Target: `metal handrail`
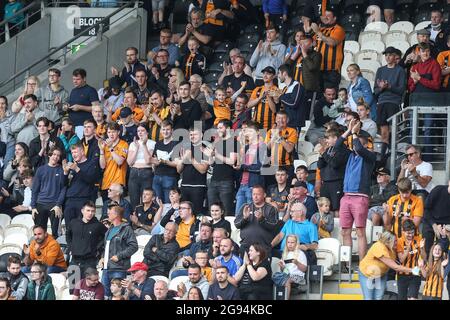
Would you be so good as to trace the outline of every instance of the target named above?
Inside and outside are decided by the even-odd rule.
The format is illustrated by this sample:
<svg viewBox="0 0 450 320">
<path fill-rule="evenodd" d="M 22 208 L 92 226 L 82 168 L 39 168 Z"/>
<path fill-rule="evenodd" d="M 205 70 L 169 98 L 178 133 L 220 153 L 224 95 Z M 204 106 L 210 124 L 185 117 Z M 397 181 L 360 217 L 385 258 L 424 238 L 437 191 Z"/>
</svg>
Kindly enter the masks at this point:
<svg viewBox="0 0 450 320">
<path fill-rule="evenodd" d="M 49 52 L 47 55 L 41 58 L 28 66 L 17 72 L 12 76 L 8 79 L 0 83 L 0 88 L 1 88 L 21 75 L 27 72 L 34 67 L 38 65 L 49 58 L 56 53 L 61 50 L 66 49 L 67 46 L 75 41 L 81 37 L 85 36 L 91 29 L 101 25 L 104 26 L 104 22 L 124 9 L 128 7 L 134 3 L 135 6 L 142 2 L 140 1 L 129 1 L 124 5 L 117 9 L 107 16 L 103 18 L 99 21 L 90 27 L 81 32 L 77 35 L 65 42 L 63 44 Z"/>
<path fill-rule="evenodd" d="M 402 157 L 398 157 L 398 144 L 403 142 L 407 138 L 411 138 L 412 144 L 418 144 L 418 128 L 425 128 L 419 126 L 419 114 L 433 114 L 446 115 L 446 119 L 441 120 L 447 120 L 446 127 L 438 127 L 432 129 L 442 129 L 446 130 L 446 136 L 438 136 L 446 139 L 447 144 L 446 144 L 444 153 L 438 153 L 441 154 L 445 154 L 444 165 L 445 167 L 446 177 L 450 177 L 450 106 L 410 106 L 400 111 L 388 119 L 388 121 L 391 125 L 391 155 L 390 159 L 391 179 L 396 180 L 396 163 Z M 407 130 L 406 128 L 401 130 L 399 127 L 400 123 L 404 124 L 411 123 L 409 135 L 399 139 L 398 134 Z M 399 118 L 404 116 L 407 114 L 411 115 L 406 119 L 399 121 Z M 435 163 L 442 163 L 442 160 Z M 427 145 L 426 143 L 421 145 Z M 437 137 L 433 135 L 432 137 Z"/>
<path fill-rule="evenodd" d="M 0 22 L 0 27 L 1 27 L 7 23 L 14 18 L 23 13 L 32 7 L 34 7 L 37 1 L 34 1 L 28 5 L 17 12 L 11 17 L 7 18 Z"/>
</svg>

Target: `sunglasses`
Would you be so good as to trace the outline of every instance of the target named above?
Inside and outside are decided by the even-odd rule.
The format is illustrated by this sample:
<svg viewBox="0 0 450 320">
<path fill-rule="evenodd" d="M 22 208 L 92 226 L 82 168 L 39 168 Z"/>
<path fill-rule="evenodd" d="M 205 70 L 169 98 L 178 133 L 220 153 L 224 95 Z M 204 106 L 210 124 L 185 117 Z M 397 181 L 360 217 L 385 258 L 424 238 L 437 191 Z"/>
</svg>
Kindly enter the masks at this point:
<svg viewBox="0 0 450 320">
<path fill-rule="evenodd" d="M 407 156 L 410 157 L 418 152 L 414 152 L 412 153 L 407 153 Z"/>
</svg>

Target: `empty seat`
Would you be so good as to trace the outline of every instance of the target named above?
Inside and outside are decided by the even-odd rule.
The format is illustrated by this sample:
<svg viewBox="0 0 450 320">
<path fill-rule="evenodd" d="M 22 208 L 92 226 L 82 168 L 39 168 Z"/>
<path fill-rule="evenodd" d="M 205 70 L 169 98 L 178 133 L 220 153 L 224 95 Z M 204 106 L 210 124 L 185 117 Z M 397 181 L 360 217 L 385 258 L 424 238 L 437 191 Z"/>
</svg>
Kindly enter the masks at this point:
<svg viewBox="0 0 450 320">
<path fill-rule="evenodd" d="M 262 31 L 262 26 L 257 24 L 253 24 L 255 25 L 250 25 L 245 28 L 243 32 L 243 34 L 256 34 L 254 33 L 260 34 Z"/>
<path fill-rule="evenodd" d="M 52 273 L 48 275 L 51 277 L 52 283 L 55 288 L 55 290 L 59 290 L 63 288 L 66 284 L 67 278 L 61 273 Z"/>
<path fill-rule="evenodd" d="M 386 23 L 387 22 L 379 21 L 368 23 L 364 29 L 364 31 L 376 31 L 381 33 L 382 34 L 388 33 L 389 27 Z"/>
<path fill-rule="evenodd" d="M 142 262 L 144 260 L 144 256 L 143 255 L 144 249 L 140 248 L 131 256 L 130 261 L 132 266 L 135 262 Z"/>
<path fill-rule="evenodd" d="M 319 240 L 318 245 L 318 249 L 317 247 L 316 253 L 318 260 L 318 265 L 322 265 L 324 272 L 324 276 L 331 276 L 333 273 L 333 266 L 340 264 L 340 243 L 338 239 L 332 238 L 325 238 Z"/>
<path fill-rule="evenodd" d="M 355 55 L 356 54 L 359 52 L 360 48 L 360 44 L 356 41 L 345 41 L 344 47 L 344 51 L 350 52 Z"/>
<path fill-rule="evenodd" d="M 21 246 L 17 244 L 7 244 L 3 243 L 5 244 L 0 245 L 0 256 L 4 254 L 11 254 L 13 253 L 21 256 L 22 254 L 22 246 Z"/>
<path fill-rule="evenodd" d="M 234 47 L 232 43 L 227 41 L 223 42 L 218 46 L 218 47 L 214 49 L 214 52 L 228 52 Z"/>
<path fill-rule="evenodd" d="M 150 235 L 140 235 L 136 237 L 138 244 L 139 247 L 144 248 L 147 244 L 148 243 L 152 236 Z"/>
<path fill-rule="evenodd" d="M 395 31 L 390 31 L 386 33 L 383 37 L 383 40 L 386 45 L 386 47 L 390 46 L 390 43 L 397 41 L 407 41 L 407 39 L 409 32 L 406 32 L 398 30 L 393 30 Z"/>
<path fill-rule="evenodd" d="M 223 62 L 213 62 L 215 63 L 211 63 L 208 67 L 208 71 L 211 72 L 216 72 L 220 73 L 223 72 Z"/>
<path fill-rule="evenodd" d="M 362 22 L 362 16 L 358 13 L 353 13 L 345 15 L 340 19 L 340 24 L 343 25 L 350 23 L 358 23 Z"/>
<path fill-rule="evenodd" d="M 320 156 L 321 155 L 317 152 L 313 152 L 308 155 L 307 156 L 307 161 L 306 159 L 307 165 L 309 170 L 316 170 L 317 168 L 317 163 Z"/>
<path fill-rule="evenodd" d="M 377 51 L 371 50 L 363 50 L 365 51 L 360 51 L 354 58 L 355 61 L 359 66 L 362 61 L 369 61 L 367 60 L 377 61 L 379 56 L 379 54 Z"/>
<path fill-rule="evenodd" d="M 391 46 L 395 48 L 400 50 L 402 52 L 402 56 L 410 47 L 410 46 L 409 42 L 405 41 L 396 41 L 392 42 L 388 45 L 385 46 Z"/>
<path fill-rule="evenodd" d="M 220 75 L 220 73 L 218 72 L 209 72 L 204 76 L 203 80 L 204 83 L 208 83 L 212 82 L 217 81 Z"/>
<path fill-rule="evenodd" d="M 389 29 L 389 31 L 402 31 L 408 34 L 414 30 L 414 25 L 412 22 L 408 21 L 398 21 L 391 25 L 391 26 Z"/>
<path fill-rule="evenodd" d="M 9 215 L 4 214 L 0 214 L 0 227 L 3 227 L 4 228 L 11 223 L 11 219 Z"/>
<path fill-rule="evenodd" d="M 3 244 L 15 244 L 21 247 L 22 248 L 24 244 L 28 244 L 29 243 L 28 238 L 25 234 L 21 233 L 14 233 L 7 235 L 4 239 Z"/>
<path fill-rule="evenodd" d="M 64 287 L 59 290 L 58 289 L 57 296 L 57 300 L 64 300 L 66 301 L 71 300 L 73 299 L 73 295 L 70 294 L 70 291 L 68 286 L 64 286 Z"/>
<path fill-rule="evenodd" d="M 417 23 L 414 28 L 415 31 L 421 30 L 427 27 L 431 22 L 428 18 L 427 20 L 423 20 Z"/>
<path fill-rule="evenodd" d="M 220 63 L 225 61 L 229 58 L 229 54 L 228 53 L 218 52 L 219 53 L 214 53 L 211 59 L 210 63 L 219 62 L 221 62 Z"/>
<path fill-rule="evenodd" d="M 10 235 L 15 234 L 22 234 L 26 236 L 28 238 L 31 236 L 30 231 L 28 226 L 21 224 L 9 224 L 4 230 L 4 234 L 5 238 Z"/>
<path fill-rule="evenodd" d="M 376 73 L 376 72 L 380 66 L 381 66 L 379 62 L 375 60 L 363 60 L 359 65 L 360 68 L 363 69 L 370 70 Z"/>
<path fill-rule="evenodd" d="M 343 63 L 346 64 L 350 64 L 354 62 L 354 57 L 352 53 L 350 52 L 345 52 L 344 55 L 344 59 Z"/>
<path fill-rule="evenodd" d="M 230 237 L 233 241 L 239 245 L 240 245 L 241 240 L 240 233 L 240 229 L 235 229 L 234 231 L 233 229 Z"/>
<path fill-rule="evenodd" d="M 235 217 L 233 216 L 225 216 L 225 221 L 226 219 L 229 223 L 230 222 L 232 232 L 233 231 L 237 229 L 234 223 Z"/>
<path fill-rule="evenodd" d="M 16 216 L 11 220 L 11 224 L 19 224 L 27 226 L 30 230 L 34 225 L 34 221 L 31 214 L 20 214 Z"/>
<path fill-rule="evenodd" d="M 376 75 L 376 71 L 371 70 L 367 69 L 361 69 L 361 73 L 365 79 L 367 79 L 371 85 L 372 90 L 373 89 L 373 85 L 375 80 Z"/>
<path fill-rule="evenodd" d="M 382 35 L 380 32 L 376 31 L 364 31 L 360 33 L 358 42 L 359 42 L 361 46 L 364 45 L 365 42 L 372 41 L 382 41 Z"/>
<path fill-rule="evenodd" d="M 248 53 L 252 54 L 256 48 L 257 44 L 258 43 L 246 42 L 241 44 L 237 47 L 240 49 L 241 53 Z"/>
<path fill-rule="evenodd" d="M 374 40 L 372 41 L 367 41 L 362 43 L 361 46 L 361 50 L 374 50 L 378 52 L 378 53 L 382 53 L 383 52 L 385 48 L 385 44 L 380 40 Z"/>
<path fill-rule="evenodd" d="M 408 36 L 408 41 L 411 46 L 412 46 L 418 43 L 417 37 L 417 33 L 418 32 L 415 31 L 411 32 Z"/>
<path fill-rule="evenodd" d="M 303 154 L 306 158 L 310 153 L 312 153 L 314 149 L 314 145 L 311 142 L 307 141 L 299 141 L 297 145 L 298 151 L 299 154 Z"/>
<path fill-rule="evenodd" d="M 249 43 L 247 42 L 253 43 L 255 44 L 259 42 L 260 38 L 259 34 L 257 33 L 249 33 L 241 36 L 238 40 L 238 42 L 239 44 L 244 43 Z"/>
</svg>

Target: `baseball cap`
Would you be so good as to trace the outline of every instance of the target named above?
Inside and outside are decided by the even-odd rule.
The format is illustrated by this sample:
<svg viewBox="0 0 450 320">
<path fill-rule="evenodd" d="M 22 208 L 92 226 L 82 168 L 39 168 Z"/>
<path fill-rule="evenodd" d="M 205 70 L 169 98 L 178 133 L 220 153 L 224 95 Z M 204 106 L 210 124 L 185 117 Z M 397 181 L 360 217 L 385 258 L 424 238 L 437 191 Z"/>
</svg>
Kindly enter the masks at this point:
<svg viewBox="0 0 450 320">
<path fill-rule="evenodd" d="M 109 84 L 110 88 L 115 89 L 120 89 L 122 87 L 123 83 L 121 79 L 117 76 L 110 78 L 108 82 L 109 82 Z"/>
<path fill-rule="evenodd" d="M 306 189 L 307 189 L 307 185 L 306 182 L 302 181 L 296 181 L 294 185 L 294 187 L 302 187 Z"/>
<path fill-rule="evenodd" d="M 131 267 L 131 268 L 126 271 L 130 272 L 142 270 L 143 271 L 148 271 L 148 267 L 145 263 L 141 262 L 135 262 Z"/>
<path fill-rule="evenodd" d="M 127 107 L 123 107 L 120 111 L 120 118 L 125 118 L 131 115 L 132 115 L 132 113 L 131 109 Z"/>
<path fill-rule="evenodd" d="M 264 68 L 261 72 L 263 73 L 267 72 L 272 74 L 276 74 L 276 72 L 274 68 L 270 66 L 268 66 Z"/>
<path fill-rule="evenodd" d="M 387 47 L 382 53 L 383 54 L 395 54 L 396 52 L 396 48 L 395 48 L 391 46 Z"/>
<path fill-rule="evenodd" d="M 390 175 L 390 170 L 386 168 L 382 167 L 377 170 L 376 171 L 377 174 L 384 175 Z"/>
<path fill-rule="evenodd" d="M 420 29 L 422 30 L 418 30 L 417 33 L 419 35 L 424 35 L 431 36 L 431 32 L 429 30 L 425 29 Z"/>
</svg>

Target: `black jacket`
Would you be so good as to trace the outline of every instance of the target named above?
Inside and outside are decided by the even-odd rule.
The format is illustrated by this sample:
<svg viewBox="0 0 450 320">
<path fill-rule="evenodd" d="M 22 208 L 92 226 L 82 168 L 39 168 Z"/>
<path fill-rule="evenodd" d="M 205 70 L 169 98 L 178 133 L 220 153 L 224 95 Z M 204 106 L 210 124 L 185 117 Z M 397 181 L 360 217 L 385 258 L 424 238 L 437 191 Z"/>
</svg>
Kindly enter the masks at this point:
<svg viewBox="0 0 450 320">
<path fill-rule="evenodd" d="M 96 162 L 97 166 L 99 166 L 99 162 L 100 152 L 98 145 L 98 141 L 95 137 L 91 139 L 86 143 L 85 137 L 81 140 L 83 144 L 88 146 L 88 151 L 86 155 L 86 156 L 88 160 L 93 160 L 93 158 Z"/>
<path fill-rule="evenodd" d="M 346 164 L 350 153 L 348 149 L 344 147 L 338 148 L 333 147 L 329 147 L 319 158 L 317 166 L 320 170 L 321 180 L 327 182 L 332 181 L 343 180 L 344 178 Z"/>
<path fill-rule="evenodd" d="M 138 249 L 138 244 L 133 230 L 131 226 L 127 223 L 123 223 L 118 227 L 120 227 L 119 232 L 113 236 L 110 242 L 109 248 L 109 252 L 107 270 L 112 271 L 124 271 L 128 270 L 131 266 L 130 258 Z M 104 239 L 105 247 L 107 242 L 108 236 L 110 234 L 113 227 L 109 227 L 111 228 L 106 232 Z M 110 258 L 116 255 L 119 260 L 118 262 L 113 262 Z"/>
<path fill-rule="evenodd" d="M 94 160 L 91 161 L 87 160 L 85 162 L 77 164 L 81 171 L 77 172 L 70 169 L 68 176 L 68 185 L 66 193 L 66 198 L 92 198 L 92 195 L 96 193 L 95 183 L 98 182 L 100 175 L 100 169 L 97 162 Z"/>
<path fill-rule="evenodd" d="M 388 184 L 383 190 L 381 194 L 379 193 L 380 189 L 380 188 L 379 184 L 376 184 L 371 187 L 370 196 L 369 207 L 380 206 L 389 200 L 389 198 L 397 194 L 398 192 L 397 188 L 394 182 L 390 181 Z"/>
<path fill-rule="evenodd" d="M 96 217 L 93 217 L 89 222 L 85 223 L 79 218 L 71 220 L 68 226 L 66 234 L 66 238 L 68 249 L 72 256 L 79 258 L 89 258 L 98 257 L 104 244 L 103 240 L 107 229 L 102 223 L 98 221 Z"/>
<path fill-rule="evenodd" d="M 34 170 L 48 162 L 47 156 L 38 156 L 41 149 L 41 145 L 40 136 L 38 136 L 32 140 L 31 140 L 29 148 L 29 156 Z M 57 137 L 50 135 L 49 142 L 46 148 L 46 153 L 47 155 L 50 149 L 49 145 L 50 141 L 62 151 L 61 160 L 65 158 L 65 149 L 63 144 L 61 140 Z"/>
<path fill-rule="evenodd" d="M 170 269 L 171 269 L 176 259 L 179 250 L 179 246 L 175 238 L 167 243 L 164 243 L 164 235 L 153 235 L 147 244 L 144 249 L 144 261 L 152 271 L 164 276 L 168 277 Z M 152 250 L 153 246 L 158 249 L 154 252 Z"/>
</svg>

